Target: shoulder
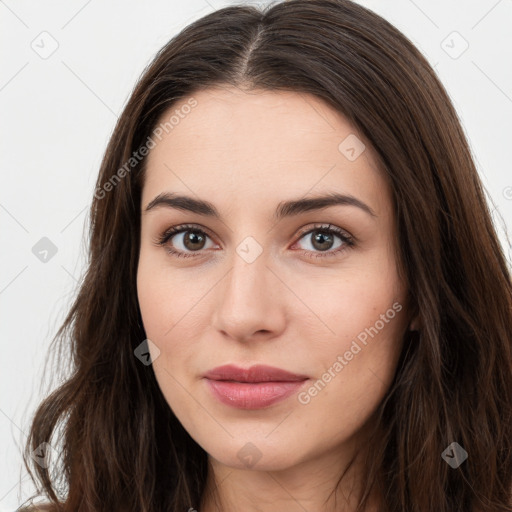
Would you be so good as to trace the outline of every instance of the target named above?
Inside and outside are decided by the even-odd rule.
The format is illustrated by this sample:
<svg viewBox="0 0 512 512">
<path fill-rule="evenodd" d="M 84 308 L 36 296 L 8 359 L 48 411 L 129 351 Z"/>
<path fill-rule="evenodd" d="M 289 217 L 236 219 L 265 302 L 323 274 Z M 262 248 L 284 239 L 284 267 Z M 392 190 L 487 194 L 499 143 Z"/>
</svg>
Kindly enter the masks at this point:
<svg viewBox="0 0 512 512">
<path fill-rule="evenodd" d="M 15 511 L 16 512 L 53 512 L 54 508 L 53 505 L 49 504 L 39 504 L 37 505 L 29 506 L 20 508 Z"/>
</svg>

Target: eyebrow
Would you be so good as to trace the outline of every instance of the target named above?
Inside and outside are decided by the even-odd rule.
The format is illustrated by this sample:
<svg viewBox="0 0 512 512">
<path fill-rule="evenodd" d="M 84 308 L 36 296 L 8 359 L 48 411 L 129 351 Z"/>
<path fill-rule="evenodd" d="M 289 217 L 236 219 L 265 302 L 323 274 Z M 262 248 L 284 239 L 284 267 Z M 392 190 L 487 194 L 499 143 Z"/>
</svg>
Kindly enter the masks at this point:
<svg viewBox="0 0 512 512">
<path fill-rule="evenodd" d="M 373 217 L 378 217 L 370 207 L 360 200 L 350 195 L 335 193 L 331 193 L 323 196 L 283 201 L 279 203 L 274 214 L 274 220 L 278 221 L 284 218 L 293 216 L 310 211 L 314 211 L 337 205 L 357 207 Z M 207 201 L 193 198 L 192 197 L 165 192 L 158 195 L 145 207 L 145 213 L 160 207 L 164 207 L 182 210 L 214 218 L 221 220 L 221 216 L 213 204 Z"/>
</svg>

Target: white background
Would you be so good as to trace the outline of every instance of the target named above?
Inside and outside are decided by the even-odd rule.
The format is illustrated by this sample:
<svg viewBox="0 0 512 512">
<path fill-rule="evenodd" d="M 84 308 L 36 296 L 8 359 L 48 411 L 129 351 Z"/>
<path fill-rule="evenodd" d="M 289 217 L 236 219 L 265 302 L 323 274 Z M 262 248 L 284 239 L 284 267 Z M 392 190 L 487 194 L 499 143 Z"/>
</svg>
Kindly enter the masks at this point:
<svg viewBox="0 0 512 512">
<path fill-rule="evenodd" d="M 178 30 L 217 8 L 236 3 L 218 0 L 152 0 L 148 2 L 83 0 L 55 2 L 0 0 L 0 99 L 1 117 L 0 152 L 2 179 L 0 188 L 1 258 L 0 291 L 1 332 L 0 407 L 0 511 L 13 511 L 33 489 L 21 462 L 20 452 L 34 407 L 57 382 L 42 379 L 43 364 L 52 338 L 65 317 L 84 267 L 84 229 L 100 162 L 113 126 L 141 72 L 158 51 Z M 505 232 L 498 215 L 503 218 L 509 231 L 512 223 L 511 123 L 512 115 L 512 2 L 508 0 L 394 0 L 390 1 L 360 0 L 361 4 L 379 13 L 407 35 L 426 56 L 450 94 L 468 137 L 482 180 L 496 207 L 492 206 L 502 242 L 506 246 Z M 32 248 L 42 237 L 50 238 L 58 252 L 45 264 L 32 253 Z M 59 46 L 49 58 L 42 58 L 31 46 L 51 48 L 52 37 Z M 452 57 L 465 43 L 451 32 L 457 31 L 470 47 L 456 59 Z"/>
</svg>

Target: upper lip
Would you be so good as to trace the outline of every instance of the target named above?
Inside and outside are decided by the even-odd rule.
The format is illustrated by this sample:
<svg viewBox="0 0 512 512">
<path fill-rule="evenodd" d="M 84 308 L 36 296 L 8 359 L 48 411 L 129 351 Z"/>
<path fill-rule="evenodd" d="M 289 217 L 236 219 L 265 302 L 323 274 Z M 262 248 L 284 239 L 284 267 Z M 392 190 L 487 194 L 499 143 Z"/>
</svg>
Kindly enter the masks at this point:
<svg viewBox="0 0 512 512">
<path fill-rule="evenodd" d="M 279 368 L 263 365 L 255 365 L 246 369 L 229 364 L 213 368 L 203 375 L 210 380 L 218 380 L 242 382 L 280 382 L 303 381 L 310 377 L 303 375 L 295 374 Z"/>
</svg>

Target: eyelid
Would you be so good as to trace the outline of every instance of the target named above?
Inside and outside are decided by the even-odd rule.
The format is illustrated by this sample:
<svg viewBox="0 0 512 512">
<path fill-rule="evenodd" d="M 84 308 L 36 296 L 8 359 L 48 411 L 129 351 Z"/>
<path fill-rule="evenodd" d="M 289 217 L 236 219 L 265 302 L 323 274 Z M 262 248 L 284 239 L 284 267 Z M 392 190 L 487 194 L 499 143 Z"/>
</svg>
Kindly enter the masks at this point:
<svg viewBox="0 0 512 512">
<path fill-rule="evenodd" d="M 212 239 L 215 239 L 215 237 L 209 229 L 199 224 L 180 224 L 169 227 L 165 230 L 159 235 L 158 234 L 154 242 L 162 242 L 166 241 L 174 235 L 184 232 L 189 231 L 196 231 L 203 232 L 207 235 Z"/>
<path fill-rule="evenodd" d="M 347 231 L 330 223 L 317 223 L 312 226 L 307 227 L 300 231 L 296 241 L 292 245 L 292 247 L 298 243 L 304 236 L 314 232 L 326 232 L 334 235 L 341 239 L 343 245 L 333 250 L 332 249 L 325 251 L 314 251 L 302 249 L 303 254 L 310 259 L 335 257 L 339 256 L 347 250 L 355 246 L 357 241 L 356 238 Z"/>
<path fill-rule="evenodd" d="M 356 238 L 352 235 L 346 230 L 330 223 L 316 223 L 301 229 L 298 234 L 298 239 L 302 238 L 305 235 L 311 232 L 324 230 L 328 231 L 332 231 L 339 236 L 343 236 L 349 239 L 356 241 Z"/>
<path fill-rule="evenodd" d="M 317 231 L 322 231 L 329 232 L 340 238 L 343 244 L 341 247 L 334 250 L 322 251 L 313 251 L 302 249 L 298 250 L 307 253 L 307 258 L 318 258 L 335 256 L 354 246 L 359 241 L 347 231 L 330 223 L 316 223 L 300 229 L 292 246 L 296 245 L 305 235 Z M 205 250 L 185 252 L 168 247 L 167 242 L 172 238 L 178 234 L 189 231 L 197 231 L 205 234 L 215 242 L 215 236 L 212 235 L 209 229 L 199 224 L 178 224 L 167 229 L 153 240 L 154 245 L 166 247 L 167 252 L 175 256 L 188 257 L 200 257 L 204 255 Z"/>
</svg>

